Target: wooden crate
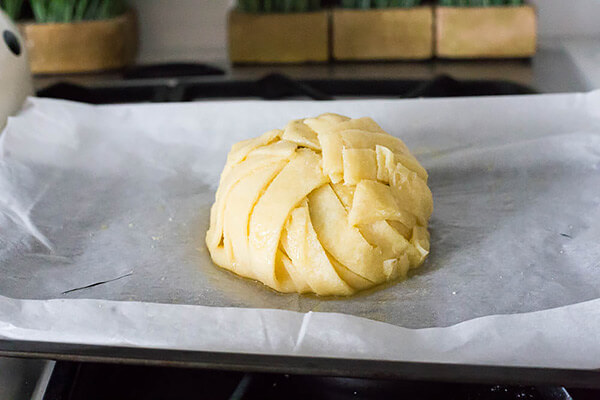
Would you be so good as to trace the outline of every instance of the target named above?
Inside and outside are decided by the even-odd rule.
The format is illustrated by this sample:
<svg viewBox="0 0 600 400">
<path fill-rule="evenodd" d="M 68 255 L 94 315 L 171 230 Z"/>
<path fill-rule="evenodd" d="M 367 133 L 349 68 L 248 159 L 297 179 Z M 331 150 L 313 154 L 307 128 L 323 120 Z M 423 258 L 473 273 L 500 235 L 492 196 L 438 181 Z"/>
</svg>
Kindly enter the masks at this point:
<svg viewBox="0 0 600 400">
<path fill-rule="evenodd" d="M 436 7 L 435 11 L 436 25 L 436 56 L 444 58 L 515 58 L 530 57 L 536 53 L 536 37 L 537 23 L 535 9 L 530 6 L 526 5 L 515 7 Z"/>
<path fill-rule="evenodd" d="M 334 9 L 333 13 L 332 34 L 332 55 L 335 60 L 418 60 L 431 58 L 433 54 L 433 9 L 428 6 L 409 8 L 362 10 Z"/>
<path fill-rule="evenodd" d="M 117 69 L 133 64 L 137 55 L 138 40 L 136 19 L 133 12 L 128 12 L 121 16 L 106 20 L 88 21 L 69 23 L 52 23 L 40 24 L 27 22 L 18 25 L 28 49 L 31 69 L 33 73 L 47 74 L 66 73 L 77 73 Z"/>
<path fill-rule="evenodd" d="M 230 60 L 234 63 L 287 63 L 324 62 L 329 60 L 328 40 L 329 20 L 328 11 L 285 14 L 256 14 L 244 13 L 233 10 L 229 13 L 228 29 L 229 51 Z"/>
</svg>

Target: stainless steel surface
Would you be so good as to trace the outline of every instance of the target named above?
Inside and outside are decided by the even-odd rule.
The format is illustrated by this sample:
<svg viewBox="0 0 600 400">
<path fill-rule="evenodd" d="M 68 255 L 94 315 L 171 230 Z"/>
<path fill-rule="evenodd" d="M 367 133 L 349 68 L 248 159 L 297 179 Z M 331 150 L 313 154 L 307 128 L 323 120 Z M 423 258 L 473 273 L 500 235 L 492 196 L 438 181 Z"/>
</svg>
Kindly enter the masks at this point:
<svg viewBox="0 0 600 400">
<path fill-rule="evenodd" d="M 40 375 L 38 380 L 34 391 L 31 397 L 31 400 L 43 400 L 50 381 L 56 365 L 56 361 L 46 361 Z"/>
<path fill-rule="evenodd" d="M 0 399 L 13 400 L 19 400 L 32 399 L 37 388 L 44 371 L 48 368 L 48 365 L 54 365 L 51 362 L 38 359 L 24 359 L 0 357 Z"/>
<path fill-rule="evenodd" d="M 440 382 L 455 382 L 562 386 L 582 388 L 600 388 L 600 370 L 580 370 L 522 367 L 503 367 L 478 365 L 400 362 L 314 357 L 284 356 L 273 356 L 253 354 L 173 350 L 132 347 L 117 347 L 86 345 L 76 345 L 29 341 L 25 342 L 0 340 L 0 354 L 81 362 L 109 363 L 195 368 L 248 372 L 280 373 L 365 378 L 421 380 L 434 380 Z"/>
<path fill-rule="evenodd" d="M 463 61 L 435 60 L 427 62 L 390 62 L 318 64 L 282 66 L 278 65 L 232 66 L 224 62 L 213 64 L 226 70 L 225 76 L 206 76 L 180 79 L 186 81 L 209 81 L 248 80 L 257 79 L 269 73 L 278 72 L 294 78 L 315 79 L 340 79 L 344 78 L 365 79 L 403 79 L 426 80 L 442 74 L 446 74 L 458 79 L 481 80 L 505 80 L 530 86 L 544 93 L 576 92 L 588 90 L 584 78 L 566 51 L 560 48 L 549 47 L 540 49 L 535 57 L 530 60 L 485 60 Z M 89 86 L 142 85 L 146 82 L 142 80 L 133 80 L 123 81 L 118 71 L 109 73 L 49 76 L 39 76 L 35 78 L 36 89 L 41 89 L 58 82 L 69 82 Z M 157 83 L 176 84 L 174 79 L 158 79 L 152 81 Z"/>
</svg>

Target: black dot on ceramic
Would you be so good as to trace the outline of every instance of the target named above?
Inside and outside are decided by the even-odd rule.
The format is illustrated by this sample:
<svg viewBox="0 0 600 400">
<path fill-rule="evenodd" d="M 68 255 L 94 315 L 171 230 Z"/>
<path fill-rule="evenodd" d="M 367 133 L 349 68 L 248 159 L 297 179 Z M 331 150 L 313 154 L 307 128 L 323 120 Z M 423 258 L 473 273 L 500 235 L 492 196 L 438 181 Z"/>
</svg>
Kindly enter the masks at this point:
<svg viewBox="0 0 600 400">
<path fill-rule="evenodd" d="M 17 37 L 14 33 L 8 30 L 4 30 L 2 35 L 3 39 L 7 46 L 11 51 L 14 55 L 19 56 L 21 53 L 21 46 Z"/>
</svg>

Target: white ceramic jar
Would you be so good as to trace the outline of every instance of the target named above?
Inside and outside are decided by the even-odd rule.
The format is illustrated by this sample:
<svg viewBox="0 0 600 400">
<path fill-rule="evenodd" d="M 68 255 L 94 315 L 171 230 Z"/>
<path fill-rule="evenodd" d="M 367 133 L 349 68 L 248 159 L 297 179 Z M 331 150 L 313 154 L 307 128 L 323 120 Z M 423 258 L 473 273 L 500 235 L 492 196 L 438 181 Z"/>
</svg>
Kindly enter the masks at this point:
<svg viewBox="0 0 600 400">
<path fill-rule="evenodd" d="M 8 116 L 13 115 L 18 112 L 27 97 L 33 93 L 33 85 L 27 55 L 27 51 L 23 40 L 16 27 L 10 20 L 6 14 L 0 10 L 0 129 L 4 128 Z"/>
</svg>

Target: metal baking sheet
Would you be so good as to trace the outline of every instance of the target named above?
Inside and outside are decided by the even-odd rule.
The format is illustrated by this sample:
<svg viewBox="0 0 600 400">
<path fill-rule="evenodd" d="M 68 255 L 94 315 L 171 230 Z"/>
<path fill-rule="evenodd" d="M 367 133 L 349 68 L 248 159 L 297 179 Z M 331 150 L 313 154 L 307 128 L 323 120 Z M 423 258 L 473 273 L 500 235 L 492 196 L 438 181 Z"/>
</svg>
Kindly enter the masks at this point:
<svg viewBox="0 0 600 400">
<path fill-rule="evenodd" d="M 256 372 L 366 378 L 409 380 L 434 380 L 438 382 L 467 382 L 471 383 L 549 386 L 566 386 L 570 388 L 600 388 L 600 371 L 522 367 L 509 367 L 406 362 L 373 360 L 291 356 L 282 356 L 194 351 L 88 345 L 72 345 L 60 343 L 8 341 L 0 340 L 0 355 L 16 357 L 30 357 L 65 361 L 151 365 L 191 368 L 206 368 L 229 371 Z"/>
<path fill-rule="evenodd" d="M 270 354 L 322 355 L 400 360 L 589 368 L 598 368 L 600 346 L 587 336 L 600 294 L 600 145 L 600 93 L 444 100 L 386 100 L 315 102 L 215 102 L 166 105 L 94 106 L 32 98 L 21 115 L 10 120 L 0 142 L 0 322 L 11 329 L 0 329 L 0 336 L 7 338 L 168 348 L 213 349 Z M 214 267 L 202 242 L 208 223 L 208 212 L 228 148 L 235 142 L 284 125 L 286 120 L 334 111 L 354 117 L 370 115 L 391 133 L 404 139 L 430 173 L 435 209 L 431 225 L 432 253 L 425 265 L 407 280 L 343 300 L 279 294 Z M 582 350 L 565 355 L 546 356 L 544 346 L 567 349 L 575 336 Z M 226 335 L 202 325 L 207 320 L 238 331 Z M 570 330 L 554 328 L 567 319 Z M 525 345 L 535 340 L 541 347 L 532 350 Z M 390 336 L 398 338 L 390 351 Z M 180 333 L 169 341 L 175 327 Z M 242 322 L 253 330 L 240 329 Z"/>
</svg>

